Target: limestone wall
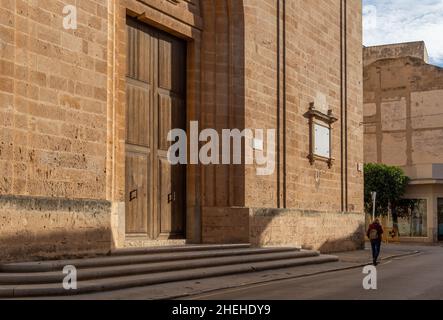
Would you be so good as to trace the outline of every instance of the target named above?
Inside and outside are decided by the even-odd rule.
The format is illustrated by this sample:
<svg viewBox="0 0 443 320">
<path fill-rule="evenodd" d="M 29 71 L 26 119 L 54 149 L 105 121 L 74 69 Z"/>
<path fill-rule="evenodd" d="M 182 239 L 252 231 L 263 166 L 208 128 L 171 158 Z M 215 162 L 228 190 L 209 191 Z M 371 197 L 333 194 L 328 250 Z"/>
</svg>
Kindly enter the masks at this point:
<svg viewBox="0 0 443 320">
<path fill-rule="evenodd" d="M 95 254 L 105 254 L 112 245 L 110 204 L 107 200 L 108 114 L 108 55 L 109 1 L 76 1 L 78 30 L 66 30 L 63 26 L 63 8 L 73 2 L 64 0 L 13 1 L 7 0 L 1 2 L 0 37 L 0 245 L 0 258 L 30 259 L 60 255 Z"/>
<path fill-rule="evenodd" d="M 245 208 L 203 208 L 202 227 L 202 239 L 203 243 L 210 244 L 224 243 L 225 244 L 249 243 L 250 222 L 249 219 L 249 209 Z"/>
<path fill-rule="evenodd" d="M 318 250 L 324 253 L 336 252 L 360 249 L 364 246 L 365 218 L 362 213 L 340 213 L 328 211 L 319 211 L 288 209 L 266 209 L 262 208 L 246 209 L 241 208 L 223 209 L 215 209 L 211 208 L 204 214 L 203 235 L 203 243 L 250 243 L 254 246 L 290 246 L 313 250 Z"/>
<path fill-rule="evenodd" d="M 421 59 L 427 63 L 429 62 L 429 58 L 426 46 L 422 40 L 417 42 L 413 42 L 392 44 L 376 46 L 366 47 L 364 49 L 364 65 L 367 66 L 378 60 L 383 59 L 391 59 L 405 57 L 412 57 Z"/>
<path fill-rule="evenodd" d="M 410 167 L 442 162 L 443 146 L 443 116 L 441 111 L 443 107 L 443 69 L 426 63 L 421 59 L 409 57 L 404 58 L 380 60 L 366 67 L 364 73 L 365 79 L 364 83 L 365 135 L 365 162 L 377 162 L 406 167 Z"/>
<path fill-rule="evenodd" d="M 63 25 L 63 7 L 71 1 L 2 1 L 1 35 L 2 45 L 1 56 L 0 121 L 0 165 L 3 174 L 0 184 L 0 194 L 70 198 L 105 199 L 106 191 L 107 86 L 107 46 L 108 14 L 107 1 L 81 1 L 78 5 L 78 30 L 64 30 Z"/>
<path fill-rule="evenodd" d="M 78 30 L 63 29 L 63 7 L 72 1 L 38 0 L 34 1 L 4 0 L 0 9 L 0 196 L 2 229 L 0 235 L 8 244 L 15 243 L 7 255 L 54 254 L 97 252 L 125 244 L 124 206 L 125 192 L 126 19 L 128 15 L 183 39 L 188 42 L 187 69 L 187 121 L 200 121 L 201 128 L 210 127 L 219 130 L 227 128 L 278 129 L 280 150 L 275 173 L 269 176 L 258 177 L 254 166 L 189 166 L 187 170 L 187 239 L 191 242 L 212 242 L 247 241 L 250 227 L 249 208 L 295 208 L 337 212 L 343 210 L 362 212 L 363 175 L 356 169 L 363 160 L 361 126 L 362 117 L 361 40 L 361 1 L 347 1 L 346 16 L 341 10 L 345 1 L 279 1 L 233 0 L 174 1 L 154 0 L 78 0 Z M 319 95 L 325 96 L 328 105 L 341 120 L 334 128 L 332 152 L 336 161 L 331 169 L 324 163 L 309 164 L 309 127 L 304 115 L 310 104 Z M 344 52 L 344 35 L 339 27 L 346 22 L 346 52 Z M 88 205 L 92 200 L 98 207 Z"/>
<path fill-rule="evenodd" d="M 110 219 L 111 205 L 108 201 L 91 200 L 87 201 L 63 200 L 51 198 L 37 198 L 10 196 L 0 196 L 0 262 L 11 260 L 22 260 L 47 259 L 57 257 L 71 257 L 89 255 L 102 255 L 109 252 L 112 240 Z"/>
<path fill-rule="evenodd" d="M 360 213 L 345 213 L 323 212 L 304 210 L 284 210 L 262 209 L 251 209 L 249 217 L 250 221 L 250 238 L 251 244 L 258 246 L 297 246 L 306 249 L 318 250 L 324 253 L 326 253 L 360 249 L 364 247 L 365 217 Z"/>
<path fill-rule="evenodd" d="M 371 58 L 365 62 L 364 75 L 364 113 L 365 117 L 364 146 L 365 162 L 381 163 L 397 166 L 401 166 L 412 180 L 405 195 L 406 198 L 426 199 L 428 203 L 427 216 L 428 237 L 411 239 L 415 241 L 437 241 L 437 198 L 441 196 L 441 185 L 439 168 L 443 160 L 443 69 L 426 63 L 426 57 L 414 57 L 423 52 L 423 43 L 417 43 L 408 48 L 401 44 L 396 47 L 407 50 L 400 55 L 391 57 L 387 51 L 385 58 L 382 49 L 377 57 L 381 60 L 375 61 Z M 377 47 L 373 49 L 369 48 L 364 50 L 379 52 Z"/>
<path fill-rule="evenodd" d="M 277 139 L 274 175 L 256 176 L 256 167 L 246 167 L 246 207 L 287 208 L 296 208 L 318 210 L 340 210 L 362 211 L 363 175 L 358 170 L 358 164 L 363 162 L 362 133 L 362 92 L 361 1 L 347 1 L 346 16 L 341 13 L 341 1 L 291 1 L 278 7 L 276 1 L 251 1 L 245 1 L 246 99 L 245 114 L 246 128 L 277 129 Z M 317 162 L 312 166 L 308 160 L 309 148 L 309 122 L 304 116 L 312 102 L 316 101 L 319 96 L 324 97 L 326 104 L 340 120 L 333 127 L 332 154 L 336 161 L 330 169 L 326 163 Z M 344 53 L 344 38 L 341 46 L 341 26 L 346 25 L 347 54 Z M 344 93 L 345 74 L 347 78 L 346 99 Z M 347 55 L 347 63 L 340 61 L 343 55 Z M 342 194 L 346 194 L 347 189 L 348 198 L 341 200 Z"/>
</svg>

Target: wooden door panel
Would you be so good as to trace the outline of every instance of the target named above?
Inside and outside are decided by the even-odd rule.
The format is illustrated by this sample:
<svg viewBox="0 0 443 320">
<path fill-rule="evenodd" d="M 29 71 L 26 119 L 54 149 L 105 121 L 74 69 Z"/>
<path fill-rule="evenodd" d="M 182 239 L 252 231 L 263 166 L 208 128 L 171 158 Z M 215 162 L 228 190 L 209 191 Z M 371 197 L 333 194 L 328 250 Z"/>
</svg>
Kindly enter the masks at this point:
<svg viewBox="0 0 443 320">
<path fill-rule="evenodd" d="M 185 229 L 186 203 L 186 166 L 182 165 L 177 165 L 172 167 L 171 184 L 171 192 L 172 190 L 174 200 L 172 204 L 171 213 L 171 234 L 183 234 Z"/>
<path fill-rule="evenodd" d="M 167 139 L 169 131 L 172 129 L 172 120 L 171 122 L 172 113 L 171 98 L 163 94 L 159 94 L 158 97 L 158 146 L 157 146 L 159 150 L 166 151 L 170 148 L 170 143 Z"/>
<path fill-rule="evenodd" d="M 144 26 L 128 18 L 127 27 L 127 57 L 126 98 L 126 183 L 125 191 L 126 213 L 126 233 L 130 235 L 141 236 L 148 238 L 152 236 L 152 164 L 152 124 L 152 74 L 154 70 L 152 66 L 153 58 L 152 52 L 154 40 L 154 33 Z"/>
<path fill-rule="evenodd" d="M 186 165 L 177 165 L 172 167 L 171 188 L 174 195 L 174 201 L 172 204 L 172 215 L 171 222 L 172 220 L 171 233 L 174 234 L 179 234 L 184 232 L 185 228 L 186 202 Z M 186 115 L 186 105 L 182 97 L 172 93 L 171 100 L 171 123 L 173 128 L 186 128 L 186 118 L 182 115 Z"/>
<path fill-rule="evenodd" d="M 148 28 L 131 20 L 128 20 L 127 33 L 128 48 L 127 51 L 127 76 L 134 79 L 148 83 L 150 83 L 152 78 L 152 73 L 153 71 L 151 65 L 152 54 L 153 32 Z"/>
<path fill-rule="evenodd" d="M 170 99 L 171 117 L 171 127 L 175 128 L 179 128 L 186 129 L 186 119 L 184 116 L 186 113 L 186 106 L 185 102 L 182 97 L 176 96 L 177 95 L 173 95 Z"/>
<path fill-rule="evenodd" d="M 126 143 L 126 230 L 128 234 L 140 235 L 144 234 L 153 239 L 158 237 L 167 238 L 184 235 L 185 225 L 186 199 L 185 189 L 186 179 L 186 166 L 172 166 L 167 159 L 167 152 L 171 144 L 167 139 L 170 130 L 176 128 L 186 129 L 186 80 L 186 42 L 131 19 L 128 19 L 127 34 L 128 43 L 127 56 L 127 70 Z"/>
<path fill-rule="evenodd" d="M 150 186 L 151 176 L 151 155 L 149 137 L 149 114 L 150 110 L 149 95 L 149 90 L 138 86 L 135 81 L 128 80 L 127 85 L 127 113 L 126 117 L 127 121 L 126 128 L 127 132 L 126 149 L 126 233 L 149 236 L 150 230 L 148 225 L 151 202 Z"/>
<path fill-rule="evenodd" d="M 159 192 L 159 207 L 160 229 L 160 234 L 167 234 L 171 233 L 172 229 L 172 220 L 171 222 L 172 214 L 172 208 L 173 196 L 171 189 L 171 183 L 172 179 L 171 172 L 171 166 L 167 160 L 163 158 L 158 161 L 159 184 L 158 188 Z"/>
<path fill-rule="evenodd" d="M 186 198 L 185 190 L 186 176 L 186 166 L 172 166 L 166 161 L 167 152 L 171 144 L 167 139 L 168 132 L 172 129 L 182 129 L 186 130 L 186 114 L 185 93 L 186 83 L 185 79 L 186 75 L 186 44 L 180 40 L 161 32 L 158 42 L 158 78 L 156 83 L 156 87 L 158 103 L 157 111 L 159 124 L 158 129 L 158 136 L 157 155 L 160 169 L 159 172 L 161 194 L 158 198 L 160 199 L 159 214 L 161 221 L 161 233 L 170 235 L 172 238 L 185 233 Z"/>
<path fill-rule="evenodd" d="M 179 95 L 185 101 L 186 85 L 186 65 L 187 61 L 186 48 L 186 44 L 181 41 L 174 39 L 172 43 L 172 51 L 171 55 L 172 59 L 171 64 L 171 77 L 172 81 L 171 86 L 171 91 Z M 183 119 L 186 119 L 186 112 L 183 117 Z"/>
<path fill-rule="evenodd" d="M 175 237 L 184 233 L 185 227 L 186 199 L 185 189 L 186 175 L 186 166 L 180 165 L 171 166 L 167 160 L 167 155 L 171 142 L 167 141 L 167 137 L 169 130 L 177 128 L 186 128 L 184 101 L 174 94 L 166 95 L 164 92 L 158 95 L 158 118 L 159 122 L 158 133 L 158 145 L 157 154 L 159 161 L 159 185 L 160 195 L 159 214 L 161 222 L 160 231 L 161 235 L 170 235 L 170 237 Z"/>
<path fill-rule="evenodd" d="M 158 51 L 159 62 L 158 87 L 178 94 L 185 94 L 185 76 L 184 71 L 186 67 L 186 47 L 183 42 L 168 35 L 162 34 L 159 38 Z"/>
<path fill-rule="evenodd" d="M 160 36 L 158 44 L 158 61 L 159 59 L 158 68 L 158 87 L 167 90 L 171 90 L 172 86 L 172 77 L 171 70 L 172 56 L 171 58 L 172 50 L 172 45 L 168 38 L 164 36 Z"/>
<path fill-rule="evenodd" d="M 128 80 L 127 83 L 127 93 L 126 136 L 126 143 L 131 144 L 148 147 L 150 147 L 150 115 L 151 111 L 150 104 L 150 87 L 146 85 L 145 88 L 141 87 L 134 81 Z"/>
<path fill-rule="evenodd" d="M 126 234 L 141 234 L 148 235 L 149 231 L 148 226 L 148 209 L 150 206 L 149 187 L 150 175 L 148 169 L 150 167 L 149 158 L 149 153 L 137 153 L 127 150 L 126 155 L 126 200 Z"/>
</svg>

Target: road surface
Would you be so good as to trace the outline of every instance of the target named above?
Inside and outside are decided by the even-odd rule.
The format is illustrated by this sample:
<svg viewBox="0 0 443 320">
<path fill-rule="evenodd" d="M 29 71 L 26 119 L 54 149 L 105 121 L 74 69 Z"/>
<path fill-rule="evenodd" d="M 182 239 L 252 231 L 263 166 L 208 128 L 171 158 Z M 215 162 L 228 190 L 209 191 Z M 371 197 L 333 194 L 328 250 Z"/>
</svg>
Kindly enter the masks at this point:
<svg viewBox="0 0 443 320">
<path fill-rule="evenodd" d="M 224 290 L 187 298 L 198 300 L 244 300 L 287 300 L 310 299 L 331 300 L 352 299 L 386 300 L 397 299 L 416 299 L 443 300 L 443 247 L 437 246 L 419 246 L 420 253 L 416 255 L 389 260 L 384 262 L 377 267 L 377 290 L 364 290 L 363 285 L 363 280 L 366 275 L 363 272 L 363 268 L 342 271 L 297 279 L 291 279 L 239 288 Z"/>
</svg>

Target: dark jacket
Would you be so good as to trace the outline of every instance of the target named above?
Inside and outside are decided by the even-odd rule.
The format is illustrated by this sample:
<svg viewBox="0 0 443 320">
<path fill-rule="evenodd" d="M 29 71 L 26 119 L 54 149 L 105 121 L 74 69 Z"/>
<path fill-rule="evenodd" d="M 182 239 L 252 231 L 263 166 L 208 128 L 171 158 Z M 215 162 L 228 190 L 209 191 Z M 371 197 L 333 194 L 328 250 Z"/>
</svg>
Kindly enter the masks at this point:
<svg viewBox="0 0 443 320">
<path fill-rule="evenodd" d="M 372 223 L 369 227 L 366 235 L 367 235 L 368 239 L 369 238 L 371 230 L 376 229 L 378 234 L 378 240 L 381 241 L 382 239 L 383 231 L 384 233 L 382 226 L 378 223 Z"/>
</svg>

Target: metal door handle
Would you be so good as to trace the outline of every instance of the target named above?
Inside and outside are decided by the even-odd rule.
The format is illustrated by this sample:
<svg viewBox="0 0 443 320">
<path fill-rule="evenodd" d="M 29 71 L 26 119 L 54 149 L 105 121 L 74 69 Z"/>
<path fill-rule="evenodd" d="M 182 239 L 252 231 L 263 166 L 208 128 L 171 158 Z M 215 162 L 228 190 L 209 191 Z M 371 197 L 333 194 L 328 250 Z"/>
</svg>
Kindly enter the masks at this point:
<svg viewBox="0 0 443 320">
<path fill-rule="evenodd" d="M 170 203 L 176 200 L 176 194 L 177 193 L 173 192 L 169 194 L 168 195 L 168 203 Z"/>
<path fill-rule="evenodd" d="M 136 199 L 137 199 L 138 195 L 137 189 L 132 191 L 131 191 L 129 195 L 130 197 L 130 201 L 132 201 Z"/>
</svg>

